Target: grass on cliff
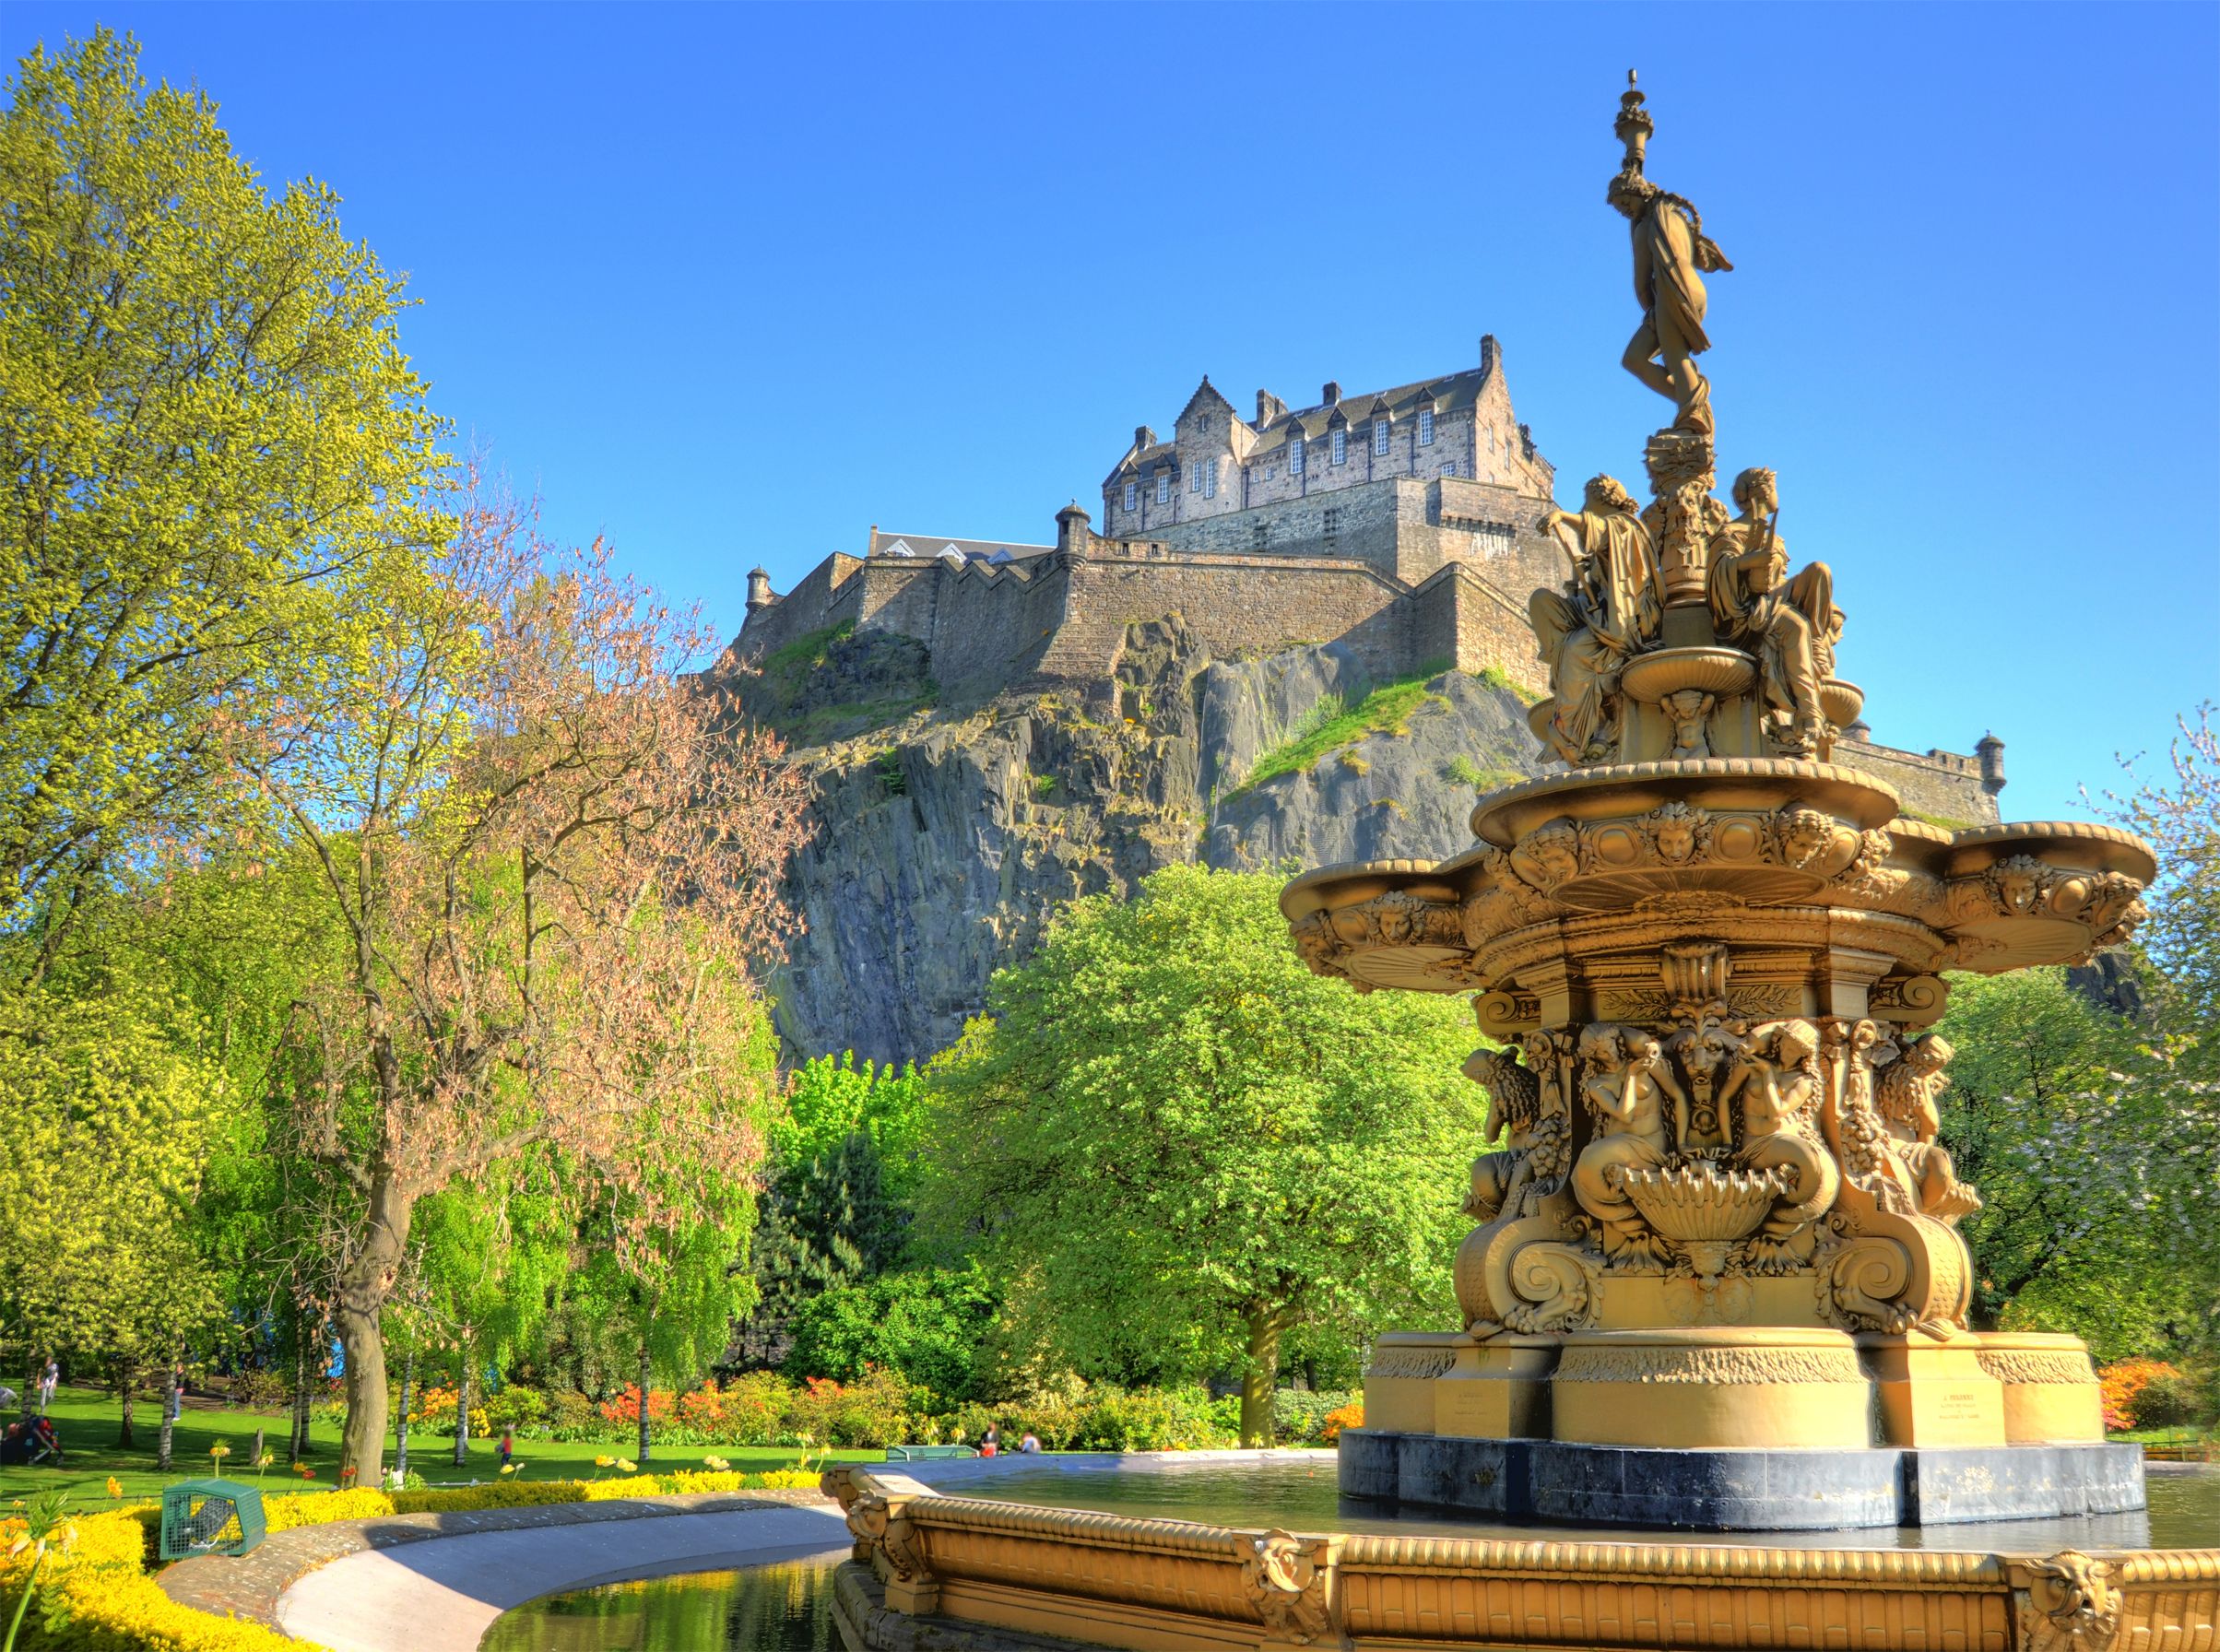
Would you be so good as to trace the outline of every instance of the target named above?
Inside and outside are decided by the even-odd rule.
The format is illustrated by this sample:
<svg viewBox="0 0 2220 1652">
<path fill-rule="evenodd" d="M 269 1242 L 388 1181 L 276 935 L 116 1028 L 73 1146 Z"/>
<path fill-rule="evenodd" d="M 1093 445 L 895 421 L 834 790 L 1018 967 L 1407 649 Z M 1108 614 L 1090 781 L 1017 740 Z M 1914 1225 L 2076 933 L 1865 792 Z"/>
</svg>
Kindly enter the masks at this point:
<svg viewBox="0 0 2220 1652">
<path fill-rule="evenodd" d="M 1282 774 L 1308 770 L 1327 755 L 1375 733 L 1407 734 L 1409 718 L 1429 702 L 1447 703 L 1440 696 L 1430 693 L 1425 684 L 1436 672 L 1430 672 L 1375 689 L 1352 709 L 1337 694 L 1324 698 L 1299 721 L 1285 741 L 1261 754 L 1249 773 L 1221 800 L 1228 800 Z"/>
</svg>

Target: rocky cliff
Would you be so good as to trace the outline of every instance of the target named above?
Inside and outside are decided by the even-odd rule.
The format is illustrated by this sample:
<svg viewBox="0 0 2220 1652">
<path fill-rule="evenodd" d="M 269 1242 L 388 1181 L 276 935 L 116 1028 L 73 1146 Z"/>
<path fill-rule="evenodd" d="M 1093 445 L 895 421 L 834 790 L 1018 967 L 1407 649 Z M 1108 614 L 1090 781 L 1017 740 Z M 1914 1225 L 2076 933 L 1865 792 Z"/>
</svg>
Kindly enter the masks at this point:
<svg viewBox="0 0 2220 1652">
<path fill-rule="evenodd" d="M 972 708 L 937 704 L 919 648 L 898 635 L 824 633 L 783 649 L 758 672 L 733 671 L 724 679 L 748 711 L 786 732 L 813 785 L 811 837 L 791 871 L 791 895 L 807 924 L 775 985 L 782 1032 L 797 1055 L 850 1049 L 882 1061 L 923 1058 L 944 1047 L 982 1006 L 991 972 L 1025 954 L 1057 905 L 1085 892 L 1128 891 L 1152 869 L 1181 861 L 1242 869 L 1398 856 L 1440 858 L 1470 846 L 1468 819 L 1475 795 L 1536 771 L 1524 700 L 1506 681 L 1448 670 L 1388 684 L 1374 680 L 1344 644 L 1303 645 L 1260 657 L 1217 659 L 1176 616 L 1129 629 L 1114 680 L 1101 694 L 1014 690 Z"/>
</svg>

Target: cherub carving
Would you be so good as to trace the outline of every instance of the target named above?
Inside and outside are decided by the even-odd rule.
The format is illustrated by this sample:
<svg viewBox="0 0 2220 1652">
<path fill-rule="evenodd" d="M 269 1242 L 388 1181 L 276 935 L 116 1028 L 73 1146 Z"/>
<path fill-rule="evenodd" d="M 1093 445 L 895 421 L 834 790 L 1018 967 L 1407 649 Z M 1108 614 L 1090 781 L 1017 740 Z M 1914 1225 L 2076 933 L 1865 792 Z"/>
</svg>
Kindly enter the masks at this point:
<svg viewBox="0 0 2220 1652">
<path fill-rule="evenodd" d="M 1597 476 L 1587 484 L 1582 511 L 1576 514 L 1553 509 L 1539 520 L 1539 531 L 1562 544 L 1574 562 L 1571 576 L 1560 590 L 1538 589 L 1529 597 L 1529 617 L 1541 657 L 1549 663 L 1554 710 L 1544 739 L 1550 754 L 1574 765 L 1609 761 L 1615 750 L 1618 673 L 1627 658 L 1655 639 L 1661 620 L 1664 590 L 1654 548 L 1627 489 L 1609 476 Z"/>
<path fill-rule="evenodd" d="M 1931 1033 L 1907 1045 L 1897 1059 L 1879 1070 L 1876 1085 L 1878 1111 L 1891 1139 L 1893 1151 L 1905 1165 L 1916 1184 L 1920 1212 L 1954 1225 L 1959 1218 L 1979 1209 L 1982 1202 L 1976 1189 L 1957 1178 L 1950 1154 L 1937 1141 L 1941 1123 L 1935 1099 L 1947 1081 L 1943 1071 L 1955 1051 L 1944 1038 Z"/>
</svg>

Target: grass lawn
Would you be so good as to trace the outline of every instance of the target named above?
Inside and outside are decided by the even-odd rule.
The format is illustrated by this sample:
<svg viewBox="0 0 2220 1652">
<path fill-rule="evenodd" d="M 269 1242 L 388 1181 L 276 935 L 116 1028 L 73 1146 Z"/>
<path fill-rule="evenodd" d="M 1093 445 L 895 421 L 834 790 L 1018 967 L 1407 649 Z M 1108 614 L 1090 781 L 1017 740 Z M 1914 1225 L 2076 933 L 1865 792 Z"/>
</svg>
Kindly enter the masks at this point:
<svg viewBox="0 0 2220 1652">
<path fill-rule="evenodd" d="M 254 1484 L 251 1453 L 254 1433 L 261 1428 L 277 1460 L 260 1480 L 266 1493 L 336 1488 L 340 1425 L 336 1421 L 313 1422 L 308 1466 L 315 1477 L 306 1481 L 285 1462 L 286 1416 L 188 1402 L 173 1434 L 173 1469 L 166 1475 L 154 1468 L 161 1410 L 159 1396 L 139 1398 L 134 1415 L 136 1447 L 118 1446 L 120 1402 L 110 1391 L 65 1386 L 57 1391 L 52 1415 L 67 1459 L 65 1467 L 0 1467 L 0 1506 L 60 1486 L 89 1503 L 107 1502 L 106 1480 L 115 1477 L 128 1499 L 148 1498 L 170 1481 L 218 1473 L 208 1451 L 218 1441 L 231 1447 L 220 1473 Z M 471 1441 L 466 1466 L 454 1465 L 452 1438 L 411 1431 L 409 1468 L 433 1485 L 498 1479 L 497 1440 Z M 590 1479 L 610 1472 L 595 1467 L 596 1455 L 631 1456 L 632 1445 L 519 1439 L 515 1455 L 528 1479 Z M 791 1468 L 800 1455 L 796 1447 L 656 1446 L 647 1469 L 703 1469 L 706 1456 L 722 1457 L 736 1471 Z M 884 1454 L 875 1451 L 836 1451 L 831 1455 L 844 1460 L 878 1461 Z"/>
</svg>

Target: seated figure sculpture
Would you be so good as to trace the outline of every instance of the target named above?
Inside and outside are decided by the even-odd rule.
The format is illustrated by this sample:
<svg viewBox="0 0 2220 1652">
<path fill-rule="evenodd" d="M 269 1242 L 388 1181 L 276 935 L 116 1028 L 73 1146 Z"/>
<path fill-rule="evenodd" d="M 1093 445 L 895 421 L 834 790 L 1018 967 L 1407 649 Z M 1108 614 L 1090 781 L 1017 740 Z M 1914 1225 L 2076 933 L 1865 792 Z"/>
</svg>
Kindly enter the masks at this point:
<svg viewBox="0 0 2220 1652">
<path fill-rule="evenodd" d="M 1549 663 L 1554 709 L 1547 737 L 1553 753 L 1571 764 L 1609 761 L 1615 739 L 1617 674 L 1629 657 L 1655 640 L 1662 619 L 1663 591 L 1654 547 L 1626 488 L 1609 476 L 1600 475 L 1587 483 L 1580 514 L 1552 510 L 1539 523 L 1539 531 L 1556 537 L 1573 560 L 1573 573 L 1560 591 L 1538 589 L 1529 599 L 1529 615 L 1541 657 Z"/>
<path fill-rule="evenodd" d="M 1825 563 L 1810 563 L 1791 579 L 1785 579 L 1789 556 L 1777 535 L 1778 489 L 1774 471 L 1761 466 L 1744 470 L 1734 481 L 1731 494 L 1742 513 L 1716 534 L 1709 548 L 1708 597 L 1718 636 L 1756 655 L 1777 747 L 1789 756 L 1809 756 L 1826 733 L 1818 684 L 1832 673 L 1833 643 L 1841 628 L 1841 614 L 1833 606 L 1831 572 Z"/>
<path fill-rule="evenodd" d="M 1978 1193 L 1957 1177 L 1950 1153 L 1937 1142 L 1941 1124 L 1935 1098 L 1947 1081 L 1942 1071 L 1955 1052 L 1947 1040 L 1931 1032 L 1907 1044 L 1896 1060 L 1881 1068 L 1876 1084 L 1876 1105 L 1891 1139 L 1891 1150 L 1914 1180 L 1920 1213 L 1952 1223 L 1981 1207 Z"/>
<path fill-rule="evenodd" d="M 1576 1198 L 1601 1227 L 1603 1253 L 1612 1259 L 1657 1260 L 1663 1255 L 1659 1242 L 1621 1185 L 1623 1171 L 1633 1167 L 1656 1168 L 1667 1162 L 1669 1141 L 1663 1102 L 1668 1097 L 1681 1109 L 1687 1104 L 1656 1039 L 1640 1029 L 1599 1022 L 1584 1029 L 1576 1050 L 1580 1067 L 1579 1092 L 1596 1119 L 1596 1133 L 1575 1164 L 1572 1180 Z"/>
<path fill-rule="evenodd" d="M 1733 1154 L 1736 1163 L 1759 1172 L 1778 1168 L 1793 1173 L 1793 1187 L 1777 1200 L 1750 1246 L 1761 1268 L 1792 1267 L 1809 1259 L 1817 1236 L 1816 1221 L 1835 1201 L 1840 1176 L 1821 1139 L 1818 1120 L 1824 1086 L 1818 1057 L 1820 1036 L 1811 1021 L 1791 1019 L 1754 1029 L 1729 1085 L 1728 1100 L 1741 1099 L 1741 1139 Z"/>
</svg>

